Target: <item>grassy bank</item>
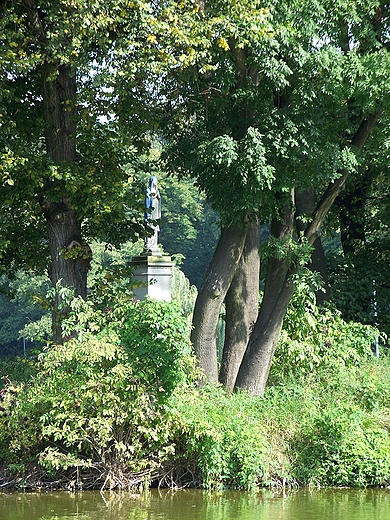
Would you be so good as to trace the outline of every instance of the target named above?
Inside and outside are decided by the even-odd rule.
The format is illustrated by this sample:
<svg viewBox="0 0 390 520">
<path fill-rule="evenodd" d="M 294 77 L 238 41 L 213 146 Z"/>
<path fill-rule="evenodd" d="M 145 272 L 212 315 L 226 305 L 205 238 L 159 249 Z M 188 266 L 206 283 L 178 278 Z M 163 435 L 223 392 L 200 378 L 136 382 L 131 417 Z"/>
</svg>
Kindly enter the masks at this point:
<svg viewBox="0 0 390 520">
<path fill-rule="evenodd" d="M 231 487 L 248 489 L 258 486 L 303 485 L 334 486 L 374 486 L 390 484 L 390 414 L 390 368 L 386 358 L 379 362 L 371 361 L 358 368 L 341 369 L 333 374 L 318 372 L 300 379 L 288 378 L 268 388 L 263 398 L 251 398 L 244 394 L 227 396 L 222 389 L 210 389 L 179 396 L 176 401 L 178 419 L 182 422 L 183 439 L 180 448 L 185 458 L 193 461 L 200 471 L 198 484 L 208 487 Z"/>
<path fill-rule="evenodd" d="M 344 486 L 377 486 L 390 484 L 390 364 L 386 356 L 376 359 L 356 341 L 358 351 L 349 345 L 350 355 L 335 356 L 341 345 L 327 346 L 329 356 L 321 358 L 313 346 L 315 366 L 304 356 L 287 367 L 283 362 L 284 356 L 276 356 L 268 388 L 263 398 L 254 398 L 242 393 L 227 395 L 222 388 L 208 387 L 198 389 L 195 383 L 197 375 L 188 340 L 187 322 L 174 304 L 150 303 L 129 305 L 124 315 L 109 326 L 104 320 L 98 325 L 89 314 L 88 324 L 76 337 L 63 345 L 49 347 L 34 361 L 0 362 L 1 375 L 6 376 L 0 395 L 0 457 L 2 489 L 47 487 L 84 488 L 123 488 L 153 485 L 251 489 L 259 487 L 291 485 Z M 290 355 L 296 356 L 297 347 L 295 342 Z M 280 348 L 281 353 L 287 348 L 288 340 Z"/>
<path fill-rule="evenodd" d="M 387 359 L 368 362 L 358 368 L 342 370 L 337 374 L 315 374 L 300 380 L 287 379 L 269 387 L 263 398 L 252 398 L 244 394 L 226 395 L 222 388 L 206 388 L 198 390 L 188 385 L 178 387 L 162 405 L 150 402 L 150 396 L 140 395 L 129 404 L 118 402 L 118 393 L 98 394 L 102 387 L 90 385 L 96 397 L 84 396 L 85 404 L 75 400 L 75 389 L 65 391 L 56 403 L 48 395 L 46 404 L 40 399 L 40 410 L 30 402 L 22 403 L 22 393 L 28 391 L 8 386 L 8 395 L 15 410 L 1 433 L 1 453 L 4 485 L 27 487 L 46 486 L 123 487 L 144 485 L 185 486 L 250 489 L 259 486 L 301 485 L 338 486 L 374 486 L 390 484 L 390 367 Z M 27 409 L 34 407 L 33 414 L 27 417 Z M 106 399 L 112 403 L 104 405 Z"/>
</svg>

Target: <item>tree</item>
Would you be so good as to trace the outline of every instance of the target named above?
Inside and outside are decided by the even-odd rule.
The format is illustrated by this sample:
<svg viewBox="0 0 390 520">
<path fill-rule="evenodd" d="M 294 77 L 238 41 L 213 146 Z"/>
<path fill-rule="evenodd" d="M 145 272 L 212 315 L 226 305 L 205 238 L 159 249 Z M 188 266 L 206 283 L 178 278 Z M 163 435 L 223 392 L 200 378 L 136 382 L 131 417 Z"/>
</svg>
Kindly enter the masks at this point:
<svg viewBox="0 0 390 520">
<path fill-rule="evenodd" d="M 118 101 L 108 77 L 113 70 L 117 70 L 121 46 L 129 48 L 134 41 L 142 39 L 140 28 L 149 6 L 121 0 L 99 1 L 92 4 L 77 0 L 71 2 L 63 0 L 48 1 L 22 0 L 17 2 L 3 1 L 1 7 L 1 21 L 2 43 L 0 49 L 1 90 L 0 105 L 2 118 L 0 131 L 1 153 L 1 267 L 8 271 L 21 265 L 38 269 L 49 263 L 49 275 L 54 286 L 58 283 L 74 288 L 76 295 L 86 296 L 87 278 L 92 253 L 86 239 L 92 237 L 118 243 L 142 233 L 140 198 L 133 195 L 131 201 L 132 177 L 123 167 L 132 158 L 131 142 L 126 134 L 110 117 Z M 54 340 L 61 341 L 60 326 L 54 320 Z M 56 307 L 58 315 L 59 300 Z"/>
<path fill-rule="evenodd" d="M 10 354 L 16 354 L 20 355 L 23 351 L 26 344 L 22 339 L 20 332 L 27 325 L 40 319 L 45 312 L 43 307 L 34 304 L 34 301 L 39 298 L 43 299 L 48 288 L 48 282 L 47 277 L 41 276 L 35 276 L 31 273 L 27 273 L 19 272 L 14 279 L 9 280 L 3 275 L 0 279 L 1 286 L 0 301 L 0 356 L 4 356 Z M 27 347 L 32 346 L 29 341 Z"/>
<path fill-rule="evenodd" d="M 265 6 L 259 2 L 254 9 L 244 4 L 209 2 L 196 14 L 190 33 L 198 35 L 197 45 L 188 43 L 189 48 L 182 59 L 183 66 L 175 70 L 176 104 L 170 103 L 170 135 L 177 137 L 171 151 L 177 165 L 190 171 L 225 225 L 227 246 L 217 247 L 195 308 L 193 340 L 200 364 L 210 381 L 218 380 L 214 339 L 218 309 L 229 289 L 239 263 L 248 224 L 257 216 L 261 222 L 272 222 L 268 251 L 267 274 L 262 303 L 235 385 L 256 394 L 263 392 L 287 307 L 294 291 L 294 279 L 310 258 L 313 245 L 319 234 L 325 218 L 351 172 L 367 159 L 363 149 L 368 139 L 377 140 L 383 133 L 375 132 L 378 121 L 385 122 L 389 103 L 387 85 L 389 67 L 387 45 L 388 14 L 386 5 L 356 2 L 351 6 L 342 1 L 338 3 L 288 1 Z M 310 192 L 315 186 L 316 202 L 309 214 L 299 215 L 300 226 L 296 226 L 297 216 L 295 209 L 296 193 Z"/>
<path fill-rule="evenodd" d="M 162 195 L 162 221 L 159 240 L 166 252 L 173 255 L 183 255 L 181 267 L 186 276 L 193 285 L 200 287 L 219 237 L 220 229 L 218 216 L 206 202 L 203 194 L 198 191 L 191 179 L 183 178 L 179 180 L 175 177 L 166 177 L 161 172 L 158 176 Z"/>
</svg>

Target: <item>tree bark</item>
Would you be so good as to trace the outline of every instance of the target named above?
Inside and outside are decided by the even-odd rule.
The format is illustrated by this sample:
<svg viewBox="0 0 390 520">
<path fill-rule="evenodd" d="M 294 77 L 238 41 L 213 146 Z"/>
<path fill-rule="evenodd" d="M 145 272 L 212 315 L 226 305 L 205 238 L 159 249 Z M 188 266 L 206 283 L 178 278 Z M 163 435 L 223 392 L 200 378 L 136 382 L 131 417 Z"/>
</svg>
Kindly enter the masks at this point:
<svg viewBox="0 0 390 520">
<path fill-rule="evenodd" d="M 226 313 L 226 319 L 225 340 L 221 364 L 219 379 L 227 391 L 232 391 L 249 339 L 252 330 L 258 314 L 259 282 L 260 263 L 259 246 L 260 225 L 258 220 L 249 223 L 244 248 L 235 274 L 225 299 Z"/>
<path fill-rule="evenodd" d="M 216 331 L 221 307 L 236 271 L 244 246 L 247 230 L 246 228 L 235 225 L 222 229 L 221 236 L 195 303 L 193 318 L 193 328 L 191 336 L 199 366 L 203 371 L 208 382 L 218 383 L 218 370 L 216 340 Z"/>
<path fill-rule="evenodd" d="M 317 305 L 322 305 L 324 302 L 329 301 L 330 296 L 328 279 L 328 275 L 325 256 L 322 244 L 321 236 L 320 233 L 312 245 L 314 249 L 312 254 L 310 263 L 308 265 L 309 269 L 314 272 L 318 272 L 321 276 L 323 283 L 323 288 L 315 292 Z M 296 191 L 295 195 L 296 211 L 296 227 L 298 233 L 304 233 L 306 226 L 305 221 L 311 217 L 315 208 L 315 197 L 314 188 L 306 190 Z"/>
<path fill-rule="evenodd" d="M 59 202 L 48 201 L 43 204 L 43 211 L 47 220 L 51 259 L 51 263 L 48 271 L 50 279 L 54 287 L 59 283 L 63 286 L 74 290 L 74 295 L 86 298 L 87 294 L 87 278 L 92 254 L 88 245 L 83 242 L 81 236 L 80 225 L 75 216 L 74 212 L 65 199 Z M 67 312 L 66 307 L 61 307 L 61 294 L 56 294 L 52 316 L 53 341 L 59 343 L 63 342 L 61 323 Z"/>
<path fill-rule="evenodd" d="M 76 160 L 76 96 L 77 88 L 75 71 L 69 66 L 51 55 L 50 44 L 47 40 L 45 22 L 36 0 L 23 0 L 32 36 L 44 57 L 41 69 L 43 118 L 45 125 L 45 142 L 47 154 L 54 166 L 60 169 L 65 166 L 71 170 Z M 58 282 L 73 289 L 76 295 L 86 296 L 87 288 L 87 277 L 91 256 L 91 250 L 81 239 L 81 224 L 68 198 L 65 187 L 65 181 L 54 171 L 52 177 L 47 179 L 38 198 L 47 223 L 51 258 L 49 275 L 54 287 Z M 53 340 L 62 343 L 61 318 L 66 310 L 59 311 L 60 298 L 57 294 L 53 314 Z"/>
<path fill-rule="evenodd" d="M 259 314 L 260 319 L 256 324 L 251 336 L 244 358 L 239 370 L 235 386 L 235 389 L 246 389 L 251 395 L 258 396 L 263 395 L 268 378 L 271 364 L 280 335 L 285 315 L 292 296 L 294 292 L 294 285 L 289 279 L 290 271 L 285 280 L 281 291 L 278 296 L 273 310 L 265 324 L 262 318 Z"/>
<path fill-rule="evenodd" d="M 293 272 L 290 268 L 290 260 L 288 252 L 284 258 L 272 257 L 268 260 L 267 274 L 263 298 L 257 320 L 253 330 L 241 365 L 238 371 L 235 388 L 244 388 L 253 395 L 262 395 L 267 381 L 271 363 L 280 334 L 284 317 L 294 289 L 290 276 Z M 280 240 L 288 240 L 292 238 L 294 218 L 294 210 L 292 204 L 285 211 L 281 221 L 274 220 L 271 229 L 271 235 Z"/>
</svg>

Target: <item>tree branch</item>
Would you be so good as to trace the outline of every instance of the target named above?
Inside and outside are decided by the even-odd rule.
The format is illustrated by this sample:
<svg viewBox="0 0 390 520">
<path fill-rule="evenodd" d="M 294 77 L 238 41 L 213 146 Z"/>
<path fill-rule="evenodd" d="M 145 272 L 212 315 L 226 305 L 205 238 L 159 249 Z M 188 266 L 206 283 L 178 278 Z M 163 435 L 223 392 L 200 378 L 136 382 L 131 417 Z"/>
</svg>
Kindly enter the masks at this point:
<svg viewBox="0 0 390 520">
<path fill-rule="evenodd" d="M 306 229 L 305 236 L 310 244 L 313 244 L 319 233 L 319 230 L 330 208 L 334 202 L 337 196 L 343 187 L 350 172 L 347 170 L 341 170 L 340 177 L 331 183 L 325 191 L 313 213 L 313 219 Z M 375 126 L 380 116 L 381 112 L 377 112 L 372 114 L 362 121 L 351 141 L 351 145 L 358 149 L 362 149 L 372 130 Z"/>
<path fill-rule="evenodd" d="M 38 42 L 47 42 L 45 31 L 43 27 L 41 19 L 38 12 L 38 8 L 37 4 L 35 0 L 23 0 L 23 4 L 26 9 L 27 14 L 28 18 L 32 31 L 36 37 Z"/>
</svg>

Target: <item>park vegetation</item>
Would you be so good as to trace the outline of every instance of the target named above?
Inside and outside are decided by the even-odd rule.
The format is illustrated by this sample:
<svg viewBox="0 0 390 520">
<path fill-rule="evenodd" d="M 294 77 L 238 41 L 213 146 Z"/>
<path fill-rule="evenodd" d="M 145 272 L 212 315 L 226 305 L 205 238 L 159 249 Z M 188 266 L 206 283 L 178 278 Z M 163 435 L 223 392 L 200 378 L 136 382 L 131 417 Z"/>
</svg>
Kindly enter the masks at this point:
<svg viewBox="0 0 390 520">
<path fill-rule="evenodd" d="M 347 323 L 335 312 L 314 310 L 297 299 L 291 307 L 278 354 L 274 359 L 269 386 L 263 397 L 250 396 L 244 390 L 229 395 L 222 386 L 208 385 L 198 388 L 199 369 L 190 345 L 189 324 L 178 302 L 120 301 L 108 311 L 80 298 L 73 298 L 71 291 L 63 291 L 62 298 L 71 309 L 62 332 L 72 338 L 59 345 L 47 345 L 35 359 L 2 360 L 0 366 L 5 377 L 0 396 L 0 450 L 2 488 L 29 489 L 59 487 L 70 489 L 114 489 L 143 488 L 157 485 L 166 487 L 195 486 L 210 489 L 235 488 L 253 490 L 258 488 L 303 485 L 374 486 L 387 485 L 390 480 L 390 367 L 387 357 L 374 358 L 371 347 L 380 334 L 375 328 L 355 323 Z M 291 326 L 298 318 L 302 322 L 301 330 Z"/>
<path fill-rule="evenodd" d="M 70 489 L 146 487 L 150 485 L 253 489 L 263 486 L 304 485 L 372 486 L 390 484 L 390 370 L 387 352 L 390 301 L 388 279 L 389 221 L 390 10 L 382 0 L 187 1 L 102 0 L 3 0 L 0 4 L 0 224 L 1 322 L 0 459 L 2 488 L 66 487 Z M 139 252 L 147 232 L 143 220 L 145 183 L 150 175 L 158 175 L 165 210 L 160 237 L 163 248 L 177 260 L 173 281 L 173 302 L 135 301 L 129 259 Z"/>
</svg>

